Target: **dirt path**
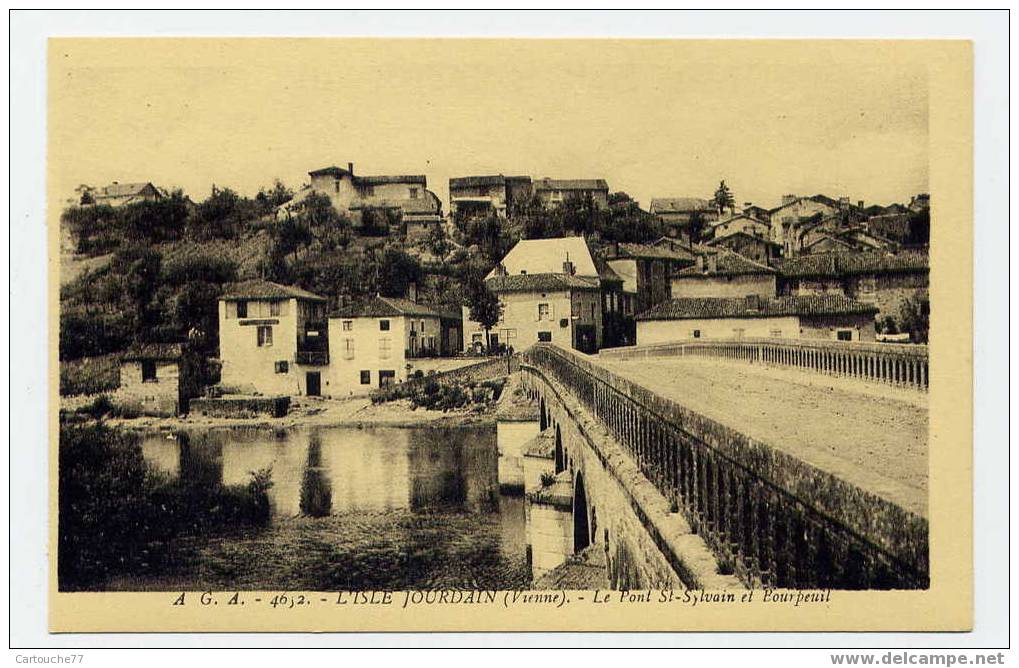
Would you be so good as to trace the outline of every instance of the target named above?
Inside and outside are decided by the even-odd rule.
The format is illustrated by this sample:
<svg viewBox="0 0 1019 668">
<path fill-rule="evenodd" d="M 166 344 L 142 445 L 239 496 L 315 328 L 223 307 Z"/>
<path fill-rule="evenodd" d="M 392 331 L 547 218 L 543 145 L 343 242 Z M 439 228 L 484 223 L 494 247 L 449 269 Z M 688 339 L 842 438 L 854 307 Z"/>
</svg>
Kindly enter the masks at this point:
<svg viewBox="0 0 1019 668">
<path fill-rule="evenodd" d="M 827 385 L 815 378 L 797 382 L 788 374 L 772 374 L 766 369 L 751 368 L 744 365 L 720 364 L 713 360 L 662 358 L 649 365 L 646 361 L 632 362 L 596 361 L 612 371 L 672 399 L 690 409 L 813 464 L 920 515 L 926 516 L 928 489 L 928 416 L 926 408 L 917 402 L 848 390 L 845 386 Z"/>
</svg>

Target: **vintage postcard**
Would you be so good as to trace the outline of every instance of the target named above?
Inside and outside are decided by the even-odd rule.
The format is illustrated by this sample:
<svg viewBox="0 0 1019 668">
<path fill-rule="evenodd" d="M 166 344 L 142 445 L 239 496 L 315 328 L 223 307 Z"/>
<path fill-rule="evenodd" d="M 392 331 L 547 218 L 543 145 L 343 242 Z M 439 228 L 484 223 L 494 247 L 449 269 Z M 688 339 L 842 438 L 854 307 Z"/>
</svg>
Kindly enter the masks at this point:
<svg viewBox="0 0 1019 668">
<path fill-rule="evenodd" d="M 48 179 L 51 285 L 51 631 L 958 631 L 972 627 L 972 45 L 964 41 L 53 38 L 48 47 Z"/>
</svg>

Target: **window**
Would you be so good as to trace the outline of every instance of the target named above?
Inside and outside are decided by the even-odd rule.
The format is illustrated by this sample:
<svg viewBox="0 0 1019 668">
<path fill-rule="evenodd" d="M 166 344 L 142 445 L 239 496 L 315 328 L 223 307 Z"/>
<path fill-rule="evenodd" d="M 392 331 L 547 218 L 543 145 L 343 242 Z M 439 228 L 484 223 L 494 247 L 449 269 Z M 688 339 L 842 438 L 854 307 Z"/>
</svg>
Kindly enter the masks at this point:
<svg viewBox="0 0 1019 668">
<path fill-rule="evenodd" d="M 354 339 L 350 338 L 344 338 L 343 341 L 343 358 L 348 360 L 354 358 Z"/>
<path fill-rule="evenodd" d="M 560 319 L 559 324 L 561 328 L 567 328 L 569 325 L 569 319 L 565 318 L 561 318 L 563 319 Z"/>
<path fill-rule="evenodd" d="M 289 362 L 285 360 L 275 362 L 275 373 L 280 374 L 287 374 L 289 371 Z"/>
<path fill-rule="evenodd" d="M 390 356 L 391 347 L 391 343 L 390 339 L 386 338 L 380 338 L 379 341 L 379 359 L 388 359 Z"/>
<path fill-rule="evenodd" d="M 375 193 L 374 192 L 374 185 L 364 185 L 361 190 L 362 196 L 369 197 L 373 197 Z"/>
<path fill-rule="evenodd" d="M 770 336 L 774 338 L 781 338 L 782 336 L 782 330 L 778 329 L 774 329 L 770 330 Z"/>
<path fill-rule="evenodd" d="M 595 320 L 595 304 L 591 304 L 590 307 L 590 316 L 591 320 Z"/>
<path fill-rule="evenodd" d="M 694 338 L 700 338 L 701 336 L 701 330 L 697 329 L 695 329 L 691 331 L 691 337 Z"/>
<path fill-rule="evenodd" d="M 552 333 L 549 331 L 539 331 L 538 334 L 538 342 L 552 342 Z"/>
<path fill-rule="evenodd" d="M 837 340 L 842 341 L 853 341 L 853 334 L 852 330 L 847 329 L 843 329 L 836 332 L 836 336 Z"/>
<path fill-rule="evenodd" d="M 425 332 L 425 321 L 421 320 L 420 323 L 420 329 L 419 331 L 423 333 Z"/>
<path fill-rule="evenodd" d="M 538 303 L 538 309 L 537 318 L 539 321 L 546 320 L 550 320 L 550 305 L 547 303 Z"/>
<path fill-rule="evenodd" d="M 390 331 L 390 320 L 384 319 L 379 321 L 379 327 L 380 331 Z"/>
<path fill-rule="evenodd" d="M 340 192 L 340 186 L 341 180 L 337 178 L 334 183 L 335 192 L 338 193 Z"/>
<path fill-rule="evenodd" d="M 272 326 L 257 326 L 257 343 L 258 347 L 271 347 L 273 344 Z"/>
<path fill-rule="evenodd" d="M 342 320 L 342 330 L 345 331 L 351 331 L 352 329 L 352 321 L 348 320 L 344 320 L 343 322 Z"/>
<path fill-rule="evenodd" d="M 157 382 L 156 367 L 155 361 L 149 360 L 141 361 L 142 382 Z"/>
<path fill-rule="evenodd" d="M 410 199 L 418 199 L 419 195 L 419 189 L 415 187 L 413 187 L 409 189 L 410 197 Z"/>
<path fill-rule="evenodd" d="M 277 317 L 281 315 L 282 311 L 282 302 L 278 301 L 270 301 L 269 315 L 272 317 Z"/>
<path fill-rule="evenodd" d="M 371 375 L 370 370 L 360 370 L 360 384 L 365 385 L 371 385 Z"/>
<path fill-rule="evenodd" d="M 240 318 L 248 318 L 247 305 L 248 307 L 247 301 L 241 300 L 236 303 L 237 317 Z"/>
</svg>

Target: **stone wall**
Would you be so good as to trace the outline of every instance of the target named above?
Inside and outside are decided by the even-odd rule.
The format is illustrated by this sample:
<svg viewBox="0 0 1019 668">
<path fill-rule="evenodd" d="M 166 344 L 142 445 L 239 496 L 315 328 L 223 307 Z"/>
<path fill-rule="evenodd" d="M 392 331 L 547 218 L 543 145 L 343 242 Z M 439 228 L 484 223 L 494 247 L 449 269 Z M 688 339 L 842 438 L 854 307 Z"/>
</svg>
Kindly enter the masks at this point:
<svg viewBox="0 0 1019 668">
<path fill-rule="evenodd" d="M 180 366 L 178 362 L 155 362 L 156 372 L 154 380 L 142 380 L 142 361 L 131 361 L 121 363 L 120 374 L 120 386 L 113 395 L 114 402 L 138 408 L 142 414 L 161 416 L 173 416 L 179 413 L 180 383 Z"/>
</svg>

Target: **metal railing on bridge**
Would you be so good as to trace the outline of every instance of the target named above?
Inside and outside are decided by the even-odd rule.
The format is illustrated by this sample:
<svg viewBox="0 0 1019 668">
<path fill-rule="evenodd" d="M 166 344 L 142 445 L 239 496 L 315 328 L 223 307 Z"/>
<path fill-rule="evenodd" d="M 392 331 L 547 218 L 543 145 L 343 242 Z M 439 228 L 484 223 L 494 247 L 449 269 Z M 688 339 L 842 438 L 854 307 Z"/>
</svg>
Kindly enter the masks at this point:
<svg viewBox="0 0 1019 668">
<path fill-rule="evenodd" d="M 705 356 L 768 365 L 794 367 L 811 372 L 852 378 L 927 391 L 929 370 L 928 359 L 928 347 L 924 345 L 830 341 L 802 339 L 744 339 L 723 341 L 687 341 L 645 345 L 626 348 L 603 349 L 599 355 L 609 359 L 627 360 L 663 356 Z"/>
<path fill-rule="evenodd" d="M 522 368 L 542 374 L 560 384 L 612 433 L 634 459 L 643 473 L 688 521 L 712 548 L 724 569 L 734 573 L 749 585 L 793 588 L 912 589 L 929 587 L 927 520 L 807 463 L 710 420 L 598 366 L 576 354 L 548 344 L 537 344 L 524 352 Z"/>
</svg>

